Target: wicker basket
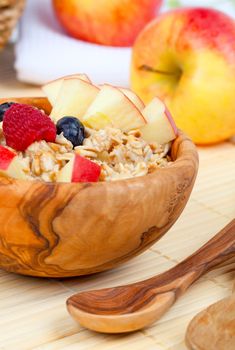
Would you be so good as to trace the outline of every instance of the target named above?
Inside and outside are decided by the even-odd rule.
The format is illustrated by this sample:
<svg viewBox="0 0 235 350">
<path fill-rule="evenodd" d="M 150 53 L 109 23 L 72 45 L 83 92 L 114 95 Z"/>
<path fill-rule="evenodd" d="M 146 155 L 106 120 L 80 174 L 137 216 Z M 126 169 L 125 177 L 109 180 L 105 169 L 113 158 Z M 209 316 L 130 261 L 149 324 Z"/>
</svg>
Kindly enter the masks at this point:
<svg viewBox="0 0 235 350">
<path fill-rule="evenodd" d="M 0 49 L 4 47 L 10 37 L 13 30 L 21 14 L 25 4 L 25 0 L 0 0 Z"/>
</svg>

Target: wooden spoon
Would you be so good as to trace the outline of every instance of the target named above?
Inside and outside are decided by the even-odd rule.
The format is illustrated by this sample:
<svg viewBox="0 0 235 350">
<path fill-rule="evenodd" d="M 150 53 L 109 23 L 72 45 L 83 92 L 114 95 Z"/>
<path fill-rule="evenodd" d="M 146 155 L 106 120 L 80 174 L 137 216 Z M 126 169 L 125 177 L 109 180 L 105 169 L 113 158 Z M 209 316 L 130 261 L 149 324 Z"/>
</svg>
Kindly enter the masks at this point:
<svg viewBox="0 0 235 350">
<path fill-rule="evenodd" d="M 196 316 L 192 320 L 189 325 L 186 334 L 186 343 L 190 350 L 235 350 L 235 293 L 233 295 L 218 302 L 210 306 L 205 310 L 201 312 Z"/>
<path fill-rule="evenodd" d="M 67 300 L 67 307 L 72 317 L 85 327 L 99 332 L 110 333 L 115 333 L 135 331 L 148 325 L 159 319 L 174 303 L 180 295 L 184 293 L 193 282 L 210 270 L 214 268 L 228 259 L 235 258 L 235 220 L 233 220 L 213 238 L 192 255 L 173 268 L 161 274 L 146 280 L 132 284 L 123 286 L 79 293 L 72 296 Z"/>
</svg>

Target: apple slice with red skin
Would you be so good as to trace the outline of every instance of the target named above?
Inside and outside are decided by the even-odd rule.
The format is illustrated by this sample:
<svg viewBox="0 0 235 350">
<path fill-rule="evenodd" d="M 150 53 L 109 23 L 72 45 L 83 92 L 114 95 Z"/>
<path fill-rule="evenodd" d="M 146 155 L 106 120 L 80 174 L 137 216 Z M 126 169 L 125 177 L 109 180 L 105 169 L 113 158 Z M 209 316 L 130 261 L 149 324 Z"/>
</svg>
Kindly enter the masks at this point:
<svg viewBox="0 0 235 350">
<path fill-rule="evenodd" d="M 131 100 L 136 107 L 141 111 L 145 108 L 145 104 L 144 103 L 140 98 L 140 97 L 135 94 L 131 89 L 119 87 L 119 91 L 120 89 L 129 99 L 130 100 Z"/>
<path fill-rule="evenodd" d="M 99 92 L 99 88 L 81 79 L 73 78 L 68 78 L 63 81 L 58 95 L 50 116 L 55 122 L 56 122 L 63 117 L 67 116 L 71 116 L 79 118 L 81 120 L 86 111 L 91 104 L 94 100 Z"/>
<path fill-rule="evenodd" d="M 101 167 L 97 164 L 77 154 L 75 154 L 71 160 L 61 169 L 57 177 L 57 182 L 98 182 L 101 171 Z"/>
<path fill-rule="evenodd" d="M 144 116 L 147 121 L 147 123 L 144 127 L 140 129 L 142 134 L 143 139 L 148 142 L 156 142 L 160 144 L 164 144 L 169 142 L 175 139 L 178 134 L 178 130 L 176 125 L 169 111 L 163 102 L 159 99 L 156 96 L 144 109 L 142 112 Z"/>
<path fill-rule="evenodd" d="M 122 87 L 117 87 L 123 94 L 127 96 L 130 101 L 141 111 L 144 109 L 145 105 L 143 101 L 141 100 L 139 96 L 134 93 L 131 89 Z M 100 88 L 105 85 L 99 85 Z"/>
<path fill-rule="evenodd" d="M 101 88 L 95 99 L 86 112 L 82 119 L 85 125 L 92 128 L 97 129 L 101 129 L 107 126 L 112 126 L 120 129 L 123 131 L 127 131 L 139 128 L 147 124 L 142 114 L 139 110 L 127 96 L 119 89 L 111 85 L 105 84 Z"/>
<path fill-rule="evenodd" d="M 7 148 L 0 145 L 0 174 L 3 174 L 13 178 L 22 179 L 26 179 L 26 175 L 23 171 L 23 167 L 18 158 L 17 154 L 13 152 Z"/>
<path fill-rule="evenodd" d="M 54 106 L 58 95 L 62 85 L 63 81 L 69 79 L 80 79 L 89 83 L 92 83 L 86 74 L 72 74 L 74 75 L 69 75 L 49 82 L 43 86 L 42 85 L 42 90 L 43 90 L 52 106 Z"/>
</svg>

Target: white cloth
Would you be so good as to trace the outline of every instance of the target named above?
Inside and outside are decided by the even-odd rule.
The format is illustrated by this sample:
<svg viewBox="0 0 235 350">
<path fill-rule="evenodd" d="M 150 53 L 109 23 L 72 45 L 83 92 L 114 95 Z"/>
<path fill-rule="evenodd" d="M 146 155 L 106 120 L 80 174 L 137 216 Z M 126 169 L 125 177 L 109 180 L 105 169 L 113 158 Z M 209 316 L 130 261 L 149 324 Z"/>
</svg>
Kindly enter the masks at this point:
<svg viewBox="0 0 235 350">
<path fill-rule="evenodd" d="M 77 73 L 85 73 L 91 78 L 94 83 L 110 83 L 119 86 L 128 86 L 129 78 L 129 71 L 131 56 L 131 49 L 110 47 L 92 44 L 77 40 L 68 36 L 57 22 L 51 4 L 52 0 L 28 0 L 26 8 L 20 24 L 19 37 L 16 46 L 16 56 L 15 67 L 18 79 L 22 81 L 37 84 L 42 84 L 48 81 L 65 75 Z"/>
</svg>

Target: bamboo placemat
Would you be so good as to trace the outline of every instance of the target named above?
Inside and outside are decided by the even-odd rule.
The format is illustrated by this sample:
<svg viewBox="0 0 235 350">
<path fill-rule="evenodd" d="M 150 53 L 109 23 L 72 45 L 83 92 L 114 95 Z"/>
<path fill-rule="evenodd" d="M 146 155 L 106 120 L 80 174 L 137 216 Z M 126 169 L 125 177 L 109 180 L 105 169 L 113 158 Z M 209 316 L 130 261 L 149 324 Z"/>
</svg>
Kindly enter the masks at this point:
<svg viewBox="0 0 235 350">
<path fill-rule="evenodd" d="M 0 271 L 0 350 L 89 350 L 124 349 L 186 350 L 184 343 L 184 336 L 187 325 L 194 315 L 204 308 L 231 293 L 232 283 L 235 278 L 235 265 L 229 262 L 224 266 L 210 273 L 193 286 L 172 308 L 159 322 L 144 330 L 129 335 L 109 335 L 97 334 L 84 329 L 74 322 L 69 316 L 65 307 L 65 299 L 75 292 L 93 288 L 100 288 L 129 283 L 146 278 L 170 268 L 195 250 L 210 238 L 235 216 L 235 146 L 229 143 L 225 143 L 217 146 L 199 149 L 200 159 L 200 170 L 192 196 L 185 210 L 175 225 L 157 244 L 140 256 L 114 270 L 92 276 L 62 280 L 39 279 L 19 276 Z M 0 96 L 38 95 L 39 89 L 16 82 L 12 68 L 12 49 L 10 48 L 0 56 Z"/>
</svg>

